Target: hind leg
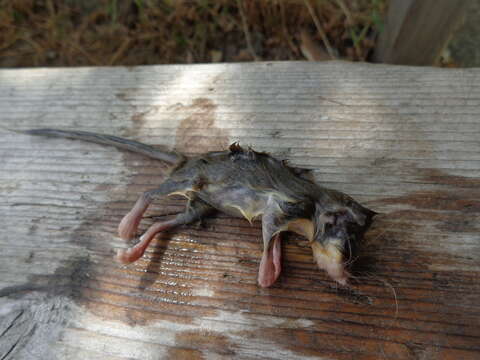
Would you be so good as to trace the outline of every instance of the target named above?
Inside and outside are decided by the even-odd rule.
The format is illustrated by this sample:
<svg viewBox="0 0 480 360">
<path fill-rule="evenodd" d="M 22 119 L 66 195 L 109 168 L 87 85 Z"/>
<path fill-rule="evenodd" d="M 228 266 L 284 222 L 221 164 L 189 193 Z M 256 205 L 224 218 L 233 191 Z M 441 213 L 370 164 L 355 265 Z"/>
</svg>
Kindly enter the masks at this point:
<svg viewBox="0 0 480 360">
<path fill-rule="evenodd" d="M 188 182 L 178 182 L 168 179 L 156 189 L 148 191 L 142 194 L 134 206 L 124 217 L 121 221 L 118 228 L 118 233 L 121 238 L 127 240 L 134 238 L 143 215 L 151 203 L 155 200 L 174 192 L 184 190 L 188 188 Z"/>
<path fill-rule="evenodd" d="M 276 281 L 280 274 L 281 270 L 281 243 L 280 232 L 285 229 L 285 222 L 283 218 L 283 214 L 277 204 L 270 199 L 266 210 L 262 217 L 262 233 L 264 249 L 260 263 L 258 277 L 258 284 L 262 287 L 269 287 Z"/>
<path fill-rule="evenodd" d="M 200 219 L 210 213 L 215 209 L 198 198 L 188 202 L 186 211 L 177 215 L 174 219 L 153 224 L 140 238 L 140 242 L 134 246 L 126 250 L 120 250 L 117 254 L 117 259 L 122 263 L 127 264 L 138 260 L 144 253 L 151 241 L 157 233 L 171 229 L 176 227 L 182 225 L 194 222 Z"/>
</svg>

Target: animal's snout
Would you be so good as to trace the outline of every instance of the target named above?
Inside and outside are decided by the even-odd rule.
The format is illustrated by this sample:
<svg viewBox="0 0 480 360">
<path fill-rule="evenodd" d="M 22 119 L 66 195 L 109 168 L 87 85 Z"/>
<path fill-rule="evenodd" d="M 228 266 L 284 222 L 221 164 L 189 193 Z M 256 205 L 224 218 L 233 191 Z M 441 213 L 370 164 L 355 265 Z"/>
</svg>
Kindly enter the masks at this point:
<svg viewBox="0 0 480 360">
<path fill-rule="evenodd" d="M 319 268 L 325 270 L 329 275 L 332 279 L 343 285 L 346 285 L 349 275 L 345 268 L 344 256 L 341 250 L 335 242 L 326 243 L 325 246 L 317 241 L 313 241 L 311 245 L 313 252 L 313 254 Z"/>
</svg>

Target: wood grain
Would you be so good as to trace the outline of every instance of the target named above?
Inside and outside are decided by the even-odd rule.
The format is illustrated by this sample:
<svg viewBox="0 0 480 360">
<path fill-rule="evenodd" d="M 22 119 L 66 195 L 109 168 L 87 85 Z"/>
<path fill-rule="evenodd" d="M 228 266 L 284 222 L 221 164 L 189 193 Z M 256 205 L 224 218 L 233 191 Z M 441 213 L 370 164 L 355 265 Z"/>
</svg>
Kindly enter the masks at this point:
<svg viewBox="0 0 480 360">
<path fill-rule="evenodd" d="M 113 260 L 114 249 L 125 246 L 116 236 L 116 225 L 142 192 L 159 184 L 168 168 L 165 164 L 111 148 L 69 140 L 40 138 L 0 130 L 0 229 L 0 359 L 384 359 L 477 359 L 480 355 L 480 234 L 480 69 L 454 70 L 329 62 L 320 64 L 290 62 L 276 63 L 154 66 L 150 67 L 5 70 L 0 72 L 0 115 L 2 128 L 58 127 L 109 133 L 194 153 L 221 149 L 235 141 L 288 158 L 292 164 L 312 168 L 319 183 L 342 190 L 380 213 L 369 232 L 353 269 L 356 277 L 349 288 L 338 288 L 326 275 L 315 268 L 310 250 L 299 236 L 284 237 L 284 270 L 278 283 L 266 290 L 255 285 L 261 251 L 260 224 L 218 215 L 199 226 L 189 226 L 160 236 L 139 262 L 123 267 Z M 142 230 L 155 220 L 171 217 L 185 206 L 182 199 L 169 198 L 158 202 L 148 211 Z"/>
</svg>

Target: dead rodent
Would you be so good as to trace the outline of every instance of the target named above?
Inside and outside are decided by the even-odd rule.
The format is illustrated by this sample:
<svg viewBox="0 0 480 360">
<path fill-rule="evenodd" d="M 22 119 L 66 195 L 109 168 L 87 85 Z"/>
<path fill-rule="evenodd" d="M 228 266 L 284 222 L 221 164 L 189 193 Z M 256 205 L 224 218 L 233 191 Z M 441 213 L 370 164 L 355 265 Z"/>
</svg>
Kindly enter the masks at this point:
<svg viewBox="0 0 480 360">
<path fill-rule="evenodd" d="M 179 214 L 172 220 L 155 223 L 140 237 L 140 241 L 133 247 L 118 252 L 117 257 L 122 263 L 131 263 L 140 258 L 156 233 L 196 221 L 212 213 L 215 209 L 236 217 L 244 217 L 250 221 L 261 219 L 264 250 L 259 269 L 258 282 L 261 287 L 271 286 L 279 276 L 281 269 L 281 247 L 280 232 L 292 231 L 308 239 L 318 266 L 326 271 L 337 282 L 345 285 L 349 276 L 345 266 L 371 222 L 375 212 L 364 207 L 347 195 L 335 190 L 325 188 L 312 181 L 307 175 L 308 170 L 293 168 L 269 155 L 249 149 L 244 149 L 237 144 L 232 144 L 227 151 L 213 152 L 189 158 L 175 152 L 161 151 L 145 144 L 113 136 L 80 131 L 67 131 L 51 129 L 35 129 L 22 132 L 26 134 L 72 138 L 114 146 L 143 154 L 173 164 L 173 169 L 166 181 L 157 188 L 143 193 L 131 210 L 121 221 L 118 230 L 120 237 L 127 240 L 135 237 L 142 216 L 152 201 L 161 197 L 176 194 L 184 196 L 189 200 L 185 212 Z"/>
</svg>

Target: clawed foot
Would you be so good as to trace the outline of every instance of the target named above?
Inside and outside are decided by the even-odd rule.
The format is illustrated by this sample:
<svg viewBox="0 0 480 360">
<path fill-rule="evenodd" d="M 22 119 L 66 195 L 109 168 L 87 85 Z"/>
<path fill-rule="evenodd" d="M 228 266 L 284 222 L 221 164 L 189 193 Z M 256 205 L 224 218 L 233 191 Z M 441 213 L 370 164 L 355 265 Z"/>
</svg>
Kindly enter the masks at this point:
<svg viewBox="0 0 480 360">
<path fill-rule="evenodd" d="M 116 259 L 123 264 L 129 264 L 136 261 L 137 260 L 141 257 L 142 257 L 150 241 L 145 242 L 145 241 L 142 236 L 139 243 L 132 247 L 127 249 L 121 249 L 117 250 Z"/>
<path fill-rule="evenodd" d="M 117 251 L 116 257 L 118 261 L 124 264 L 128 264 L 134 262 L 143 256 L 146 249 L 157 233 L 165 231 L 178 224 L 173 220 L 153 224 L 149 228 L 140 238 L 140 242 L 130 248 L 126 249 L 121 249 Z"/>
</svg>

